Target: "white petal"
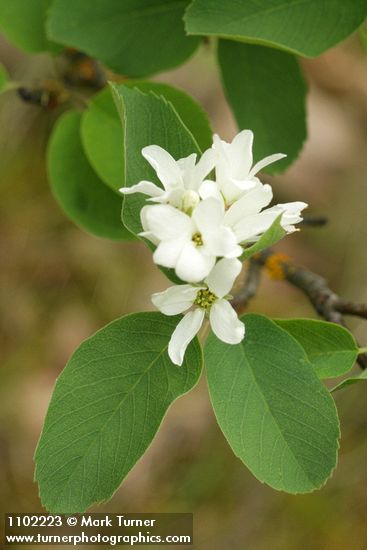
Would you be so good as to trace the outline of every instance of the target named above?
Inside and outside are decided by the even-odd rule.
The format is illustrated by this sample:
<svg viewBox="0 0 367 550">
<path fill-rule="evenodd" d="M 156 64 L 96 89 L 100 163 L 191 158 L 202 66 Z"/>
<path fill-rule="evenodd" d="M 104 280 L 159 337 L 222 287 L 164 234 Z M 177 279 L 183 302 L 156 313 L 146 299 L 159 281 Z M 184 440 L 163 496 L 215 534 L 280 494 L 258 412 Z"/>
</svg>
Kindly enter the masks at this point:
<svg viewBox="0 0 367 550">
<path fill-rule="evenodd" d="M 195 187 L 192 183 L 194 180 L 194 174 L 197 155 L 194 153 L 186 157 L 178 160 L 177 162 L 179 166 L 181 171 L 182 187 L 184 189 L 195 189 Z"/>
<path fill-rule="evenodd" d="M 143 231 L 143 232 L 138 233 L 139 236 L 144 238 L 148 240 L 154 244 L 154 245 L 158 245 L 159 243 L 159 239 L 158 239 L 151 233 L 147 231 Z"/>
<path fill-rule="evenodd" d="M 225 210 L 224 207 L 224 201 L 211 197 L 200 202 L 193 212 L 192 217 L 201 234 L 207 231 L 212 231 L 218 228 L 218 226 L 222 224 L 223 219 Z"/>
<path fill-rule="evenodd" d="M 308 204 L 304 202 L 298 201 L 293 201 L 295 202 L 285 203 L 279 204 L 274 206 L 274 208 L 281 208 L 284 212 L 287 215 L 293 216 L 291 215 L 293 215 L 297 217 L 299 216 L 301 211 L 309 206 L 308 205 Z"/>
<path fill-rule="evenodd" d="M 148 226 L 147 214 L 151 206 L 145 206 L 141 209 L 140 213 L 140 217 L 143 229 L 145 233 L 150 233 Z M 146 235 L 141 235 L 144 236 Z"/>
<path fill-rule="evenodd" d="M 161 241 L 158 245 L 156 249 L 153 254 L 153 259 L 156 264 L 166 267 L 171 268 L 175 267 L 183 248 L 186 244 L 188 240 L 182 239 L 176 239 Z"/>
<path fill-rule="evenodd" d="M 220 189 L 217 183 L 211 180 L 205 180 L 200 186 L 198 191 L 200 196 L 203 200 L 212 197 L 221 200 L 223 200 L 222 196 L 220 192 Z"/>
<path fill-rule="evenodd" d="M 211 148 L 205 151 L 195 167 L 194 167 L 192 180 L 190 189 L 191 188 L 198 190 L 200 185 L 204 179 L 213 169 L 215 165 L 216 157 L 215 153 Z"/>
<path fill-rule="evenodd" d="M 294 225 L 302 221 L 301 211 L 308 206 L 305 202 L 296 201 L 295 202 L 279 204 L 267 210 L 267 212 L 275 213 L 278 215 L 283 211 L 283 215 L 281 219 L 281 224 L 284 229 L 289 233 L 295 231 Z"/>
<path fill-rule="evenodd" d="M 153 303 L 157 308 L 159 310 L 166 315 L 175 315 L 183 312 L 190 308 L 192 305 L 200 288 L 205 288 L 203 287 L 195 287 L 191 285 L 175 285 L 162 292 L 154 293 L 151 298 Z"/>
<path fill-rule="evenodd" d="M 249 176 L 251 177 L 256 174 L 264 168 L 269 165 L 287 156 L 288 155 L 282 154 L 274 154 L 269 156 L 268 156 L 258 162 L 254 165 L 250 171 Z"/>
<path fill-rule="evenodd" d="M 221 139 L 218 134 L 214 134 L 213 137 L 213 141 L 212 150 L 214 151 L 216 160 L 217 162 L 221 160 L 225 159 L 229 161 L 228 154 L 230 148 L 230 144 Z"/>
<path fill-rule="evenodd" d="M 214 151 L 211 149 L 206 150 L 196 165 L 197 154 L 193 154 L 188 157 L 181 159 L 178 161 L 182 174 L 182 179 L 185 189 L 190 190 L 198 191 L 199 187 L 204 179 L 214 167 L 216 158 Z"/>
<path fill-rule="evenodd" d="M 244 337 L 245 331 L 245 326 L 238 318 L 237 314 L 228 301 L 223 299 L 215 302 L 211 307 L 209 316 L 212 329 L 216 336 L 223 341 L 230 344 L 237 344 L 241 342 Z"/>
<path fill-rule="evenodd" d="M 183 187 L 174 187 L 167 191 L 163 191 L 159 197 L 154 197 L 147 199 L 150 202 L 158 203 L 163 204 L 167 204 L 167 203 L 176 208 L 181 208 L 182 202 L 182 197 L 185 191 Z"/>
<path fill-rule="evenodd" d="M 144 157 L 150 164 L 156 172 L 159 179 L 163 184 L 166 190 L 173 185 L 183 182 L 182 181 L 180 167 L 172 156 L 165 150 L 161 147 L 156 145 L 150 145 L 142 149 L 142 154 Z"/>
<path fill-rule="evenodd" d="M 147 195 L 151 197 L 157 197 L 161 196 L 164 192 L 164 190 L 153 183 L 148 181 L 142 181 L 137 184 L 130 187 L 125 187 L 118 189 L 121 193 L 126 195 L 136 193 L 141 193 Z"/>
<path fill-rule="evenodd" d="M 192 283 L 196 283 L 201 281 L 209 274 L 215 263 L 215 257 L 203 254 L 200 250 L 203 247 L 197 247 L 190 241 L 184 246 L 177 262 L 175 270 L 178 277 L 182 280 Z"/>
<path fill-rule="evenodd" d="M 236 135 L 231 144 L 230 150 L 231 158 L 231 163 L 233 168 L 232 175 L 239 179 L 244 179 L 247 177 L 253 161 L 252 153 L 253 137 L 253 132 L 249 130 L 244 130 Z"/>
<path fill-rule="evenodd" d="M 262 209 L 270 203 L 273 195 L 271 186 L 267 184 L 263 185 L 259 182 L 255 187 L 247 192 L 239 199 L 235 202 L 233 204 L 226 213 L 224 219 L 225 224 L 231 227 L 243 219 L 247 216 L 259 213 Z"/>
<path fill-rule="evenodd" d="M 232 178 L 228 178 L 222 181 L 220 188 L 222 194 L 225 199 L 227 205 L 231 204 L 237 200 L 246 192 L 256 187 L 257 183 L 254 179 L 250 180 L 240 180 Z"/>
<path fill-rule="evenodd" d="M 251 180 L 248 176 L 246 179 L 242 179 L 232 178 L 229 181 L 234 185 L 240 190 L 244 192 L 248 191 L 256 187 L 256 183 L 257 183 L 254 178 L 251 178 Z"/>
<path fill-rule="evenodd" d="M 168 240 L 182 237 L 186 235 L 191 238 L 193 224 L 191 218 L 177 209 L 169 205 L 154 205 L 144 207 L 141 212 L 141 220 L 145 231 L 149 231 L 160 240 Z"/>
<path fill-rule="evenodd" d="M 224 259 L 219 260 L 205 280 L 205 282 L 208 286 L 209 290 L 215 294 L 218 298 L 222 298 L 229 293 L 233 286 L 235 280 L 242 268 L 242 265 L 240 261 L 236 259 L 228 259 L 224 258 Z"/>
<path fill-rule="evenodd" d="M 221 226 L 210 232 L 203 232 L 203 241 L 204 243 L 203 252 L 207 254 L 219 257 L 235 258 L 241 255 L 243 251 L 237 243 L 237 239 L 235 234 L 230 227 Z"/>
<path fill-rule="evenodd" d="M 229 144 L 223 140 L 221 140 L 219 136 L 215 134 L 213 137 L 213 142 L 212 149 L 214 152 L 216 160 L 215 166 L 216 180 L 220 182 L 231 174 L 232 169 L 230 157 L 230 144 Z"/>
<path fill-rule="evenodd" d="M 195 167 L 197 155 L 196 153 L 193 153 L 187 157 L 182 158 L 177 161 L 177 163 L 180 168 L 182 173 L 186 173 L 189 175 L 191 175 Z"/>
<path fill-rule="evenodd" d="M 247 217 L 232 227 L 233 231 L 235 234 L 239 243 L 247 241 L 255 241 L 259 235 L 263 234 L 269 228 L 280 213 L 280 212 L 272 209 L 268 209 L 257 214 Z"/>
<path fill-rule="evenodd" d="M 215 134 L 213 138 L 213 149 L 216 153 L 217 157 L 216 168 L 216 172 L 217 180 L 220 182 L 233 177 L 242 180 L 246 179 L 252 164 L 252 153 L 253 133 L 249 130 L 244 130 L 236 135 L 230 144 L 222 140 Z"/>
<path fill-rule="evenodd" d="M 174 364 L 181 366 L 183 362 L 185 352 L 188 345 L 200 329 L 203 322 L 205 313 L 204 309 L 198 308 L 193 311 L 188 312 L 178 324 L 171 337 L 168 348 L 168 353 L 171 360 Z"/>
</svg>

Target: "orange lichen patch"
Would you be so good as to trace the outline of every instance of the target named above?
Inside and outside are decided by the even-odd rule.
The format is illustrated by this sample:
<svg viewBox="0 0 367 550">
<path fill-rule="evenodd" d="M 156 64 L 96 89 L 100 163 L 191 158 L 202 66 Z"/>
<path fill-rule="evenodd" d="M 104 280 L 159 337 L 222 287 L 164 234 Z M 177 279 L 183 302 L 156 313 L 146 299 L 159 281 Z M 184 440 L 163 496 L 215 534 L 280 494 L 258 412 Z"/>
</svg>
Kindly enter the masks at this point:
<svg viewBox="0 0 367 550">
<path fill-rule="evenodd" d="M 265 263 L 265 268 L 269 276 L 273 279 L 281 280 L 285 278 L 284 263 L 288 262 L 290 258 L 286 254 L 282 253 L 277 253 L 269 256 Z"/>
</svg>

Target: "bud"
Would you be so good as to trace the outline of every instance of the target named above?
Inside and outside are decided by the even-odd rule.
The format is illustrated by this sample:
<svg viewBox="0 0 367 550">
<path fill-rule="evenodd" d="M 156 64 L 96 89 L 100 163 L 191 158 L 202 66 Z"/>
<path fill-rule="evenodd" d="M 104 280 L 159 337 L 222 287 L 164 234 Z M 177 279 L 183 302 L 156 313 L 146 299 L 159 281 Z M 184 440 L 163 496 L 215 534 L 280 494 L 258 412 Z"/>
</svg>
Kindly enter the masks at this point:
<svg viewBox="0 0 367 550">
<path fill-rule="evenodd" d="M 190 215 L 195 207 L 197 206 L 200 201 L 200 197 L 198 193 L 197 192 L 192 190 L 188 190 L 183 194 L 182 199 L 182 210 L 186 213 Z"/>
</svg>

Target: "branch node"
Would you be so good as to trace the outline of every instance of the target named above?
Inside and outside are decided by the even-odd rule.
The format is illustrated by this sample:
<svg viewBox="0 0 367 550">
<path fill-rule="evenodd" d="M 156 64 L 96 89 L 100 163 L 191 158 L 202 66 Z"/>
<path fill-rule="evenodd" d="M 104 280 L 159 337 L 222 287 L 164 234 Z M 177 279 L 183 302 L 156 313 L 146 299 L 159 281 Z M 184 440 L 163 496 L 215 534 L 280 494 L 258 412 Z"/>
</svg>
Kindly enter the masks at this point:
<svg viewBox="0 0 367 550">
<path fill-rule="evenodd" d="M 265 261 L 264 266 L 269 277 L 276 280 L 285 280 L 286 276 L 284 265 L 285 262 L 289 262 L 290 258 L 286 254 L 280 253 L 275 253 L 270 255 Z"/>
</svg>

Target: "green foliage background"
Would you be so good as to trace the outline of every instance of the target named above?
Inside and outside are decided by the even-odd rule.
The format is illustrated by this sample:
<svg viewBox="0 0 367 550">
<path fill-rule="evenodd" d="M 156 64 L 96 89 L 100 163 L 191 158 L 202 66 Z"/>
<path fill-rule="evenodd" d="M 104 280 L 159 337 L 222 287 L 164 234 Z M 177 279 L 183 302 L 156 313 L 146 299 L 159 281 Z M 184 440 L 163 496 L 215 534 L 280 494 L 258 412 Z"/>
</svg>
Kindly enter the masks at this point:
<svg viewBox="0 0 367 550">
<path fill-rule="evenodd" d="M 12 141 L 1 135 L 1 182 L 0 229 L 3 236 L 1 282 L 1 322 L 4 383 L 1 405 L 3 450 L 1 456 L 3 510 L 30 511 L 39 509 L 37 489 L 32 481 L 33 465 L 30 460 L 40 429 L 55 378 L 81 340 L 112 319 L 124 313 L 150 308 L 149 295 L 153 291 L 166 286 L 165 278 L 151 265 L 150 254 L 141 243 L 113 243 L 89 237 L 69 222 L 50 196 L 44 169 L 44 145 L 50 122 L 49 116 L 14 99 L 0 105 L 1 128 L 11 128 Z M 351 530 L 363 550 L 367 535 L 364 518 L 367 495 L 365 488 L 365 456 L 364 383 L 336 396 L 343 423 L 343 444 L 339 468 L 333 480 L 320 493 L 299 497 L 283 495 L 259 484 L 233 455 L 214 421 L 203 381 L 193 392 L 174 405 L 154 445 L 131 474 L 113 502 L 104 506 L 104 510 L 115 510 L 194 511 L 198 525 L 197 542 L 200 548 L 242 548 L 245 544 L 257 550 L 308 547 L 319 549 L 343 549 L 349 545 Z M 361 300 L 365 292 L 361 275 L 367 268 L 359 251 L 360 243 L 367 237 L 363 214 L 367 166 L 363 154 L 367 144 L 363 129 L 366 107 L 363 101 L 366 79 L 365 58 L 357 43 L 352 40 L 320 60 L 304 65 L 318 85 L 312 88 L 310 149 L 282 182 L 275 180 L 279 196 L 286 201 L 292 183 L 292 199 L 296 193 L 332 218 L 330 226 L 319 232 L 309 230 L 283 246 L 300 261 L 329 276 L 335 289 Z M 218 83 L 218 77 L 203 50 L 187 67 L 163 77 L 197 96 L 209 111 L 216 129 L 226 138 L 233 134 Z M 295 291 L 290 291 L 284 284 L 266 280 L 258 299 L 250 307 L 273 316 L 313 316 L 312 312 Z M 36 72 L 33 62 L 7 46 L 1 45 L 8 68 L 24 63 L 24 72 Z M 365 342 L 365 329 L 357 327 L 357 335 Z M 47 59 L 36 61 L 49 71 Z M 348 86 L 341 83 L 346 73 Z"/>
</svg>

